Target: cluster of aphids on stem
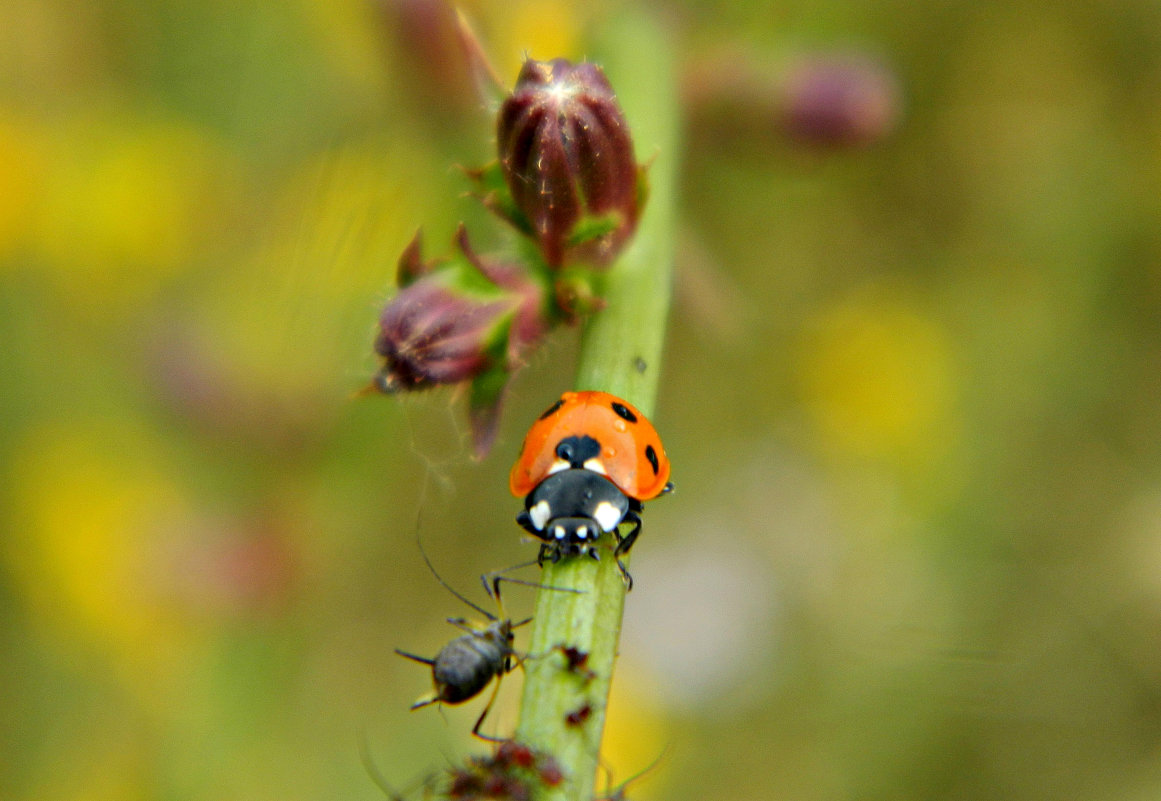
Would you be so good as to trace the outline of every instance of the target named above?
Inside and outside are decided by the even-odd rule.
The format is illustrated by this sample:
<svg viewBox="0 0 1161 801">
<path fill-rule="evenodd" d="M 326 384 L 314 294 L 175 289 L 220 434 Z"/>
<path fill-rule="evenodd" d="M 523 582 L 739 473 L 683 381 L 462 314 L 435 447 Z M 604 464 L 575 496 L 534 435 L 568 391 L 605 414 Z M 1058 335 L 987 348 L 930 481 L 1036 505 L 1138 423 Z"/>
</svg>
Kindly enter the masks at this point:
<svg viewBox="0 0 1161 801">
<path fill-rule="evenodd" d="M 429 776 L 423 781 L 428 792 L 441 779 L 440 796 L 457 801 L 482 801 L 489 799 L 504 801 L 532 801 L 539 795 L 538 791 L 559 787 L 564 780 L 564 773 L 552 756 L 513 740 L 500 741 L 492 756 L 471 757 L 463 767 L 452 768 L 441 777 Z M 611 787 L 592 801 L 627 801 L 626 788 L 654 767 L 660 757 L 654 763 L 616 787 Z M 405 801 L 405 797 L 388 785 L 370 759 L 368 754 L 364 752 L 368 770 L 390 801 Z"/>
</svg>

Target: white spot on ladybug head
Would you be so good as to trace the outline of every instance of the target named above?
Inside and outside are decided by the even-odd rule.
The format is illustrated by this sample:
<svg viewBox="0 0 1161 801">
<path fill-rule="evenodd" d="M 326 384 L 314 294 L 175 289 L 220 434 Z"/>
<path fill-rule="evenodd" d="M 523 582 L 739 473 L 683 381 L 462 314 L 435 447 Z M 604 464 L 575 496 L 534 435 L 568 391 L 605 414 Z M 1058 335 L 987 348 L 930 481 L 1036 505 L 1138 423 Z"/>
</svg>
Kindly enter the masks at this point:
<svg viewBox="0 0 1161 801">
<path fill-rule="evenodd" d="M 577 538 L 582 539 L 587 538 L 588 534 L 588 527 L 584 525 L 579 525 L 576 530 L 576 534 Z"/>
<path fill-rule="evenodd" d="M 541 500 L 532 506 L 529 510 L 529 516 L 535 528 L 542 532 L 551 516 L 551 508 L 547 500 Z"/>
<path fill-rule="evenodd" d="M 600 501 L 594 510 L 592 516 L 605 532 L 609 532 L 614 530 L 623 518 L 622 512 L 618 508 L 608 501 Z"/>
<path fill-rule="evenodd" d="M 602 461 L 598 458 L 594 457 L 585 461 L 583 464 L 584 469 L 597 473 L 604 476 L 607 476 L 607 472 Z"/>
<path fill-rule="evenodd" d="M 554 537 L 559 540 L 563 540 L 565 537 L 565 530 L 563 526 L 557 524 L 553 530 Z"/>
<path fill-rule="evenodd" d="M 557 459 L 552 464 L 546 473 L 549 475 L 556 473 L 569 468 L 570 464 L 567 460 Z"/>
</svg>

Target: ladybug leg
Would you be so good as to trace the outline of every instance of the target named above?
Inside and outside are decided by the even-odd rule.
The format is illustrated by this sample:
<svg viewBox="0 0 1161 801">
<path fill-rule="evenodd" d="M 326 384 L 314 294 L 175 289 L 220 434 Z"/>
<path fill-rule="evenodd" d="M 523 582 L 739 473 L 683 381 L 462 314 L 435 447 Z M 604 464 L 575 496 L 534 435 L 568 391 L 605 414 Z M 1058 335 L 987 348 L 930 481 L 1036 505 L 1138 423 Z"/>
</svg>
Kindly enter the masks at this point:
<svg viewBox="0 0 1161 801">
<path fill-rule="evenodd" d="M 633 525 L 632 530 L 623 539 L 617 530 L 613 532 L 619 542 L 614 551 L 614 556 L 625 583 L 627 592 L 632 590 L 633 584 L 633 579 L 619 557 L 623 554 L 627 554 L 634 543 L 640 531 L 642 523 L 638 513 L 638 509 L 631 509 L 625 516 L 624 521 Z"/>
<path fill-rule="evenodd" d="M 630 592 L 633 587 L 633 580 L 631 575 L 625 567 L 621 560 L 617 559 L 617 565 L 622 575 L 623 580 L 626 586 L 626 592 Z"/>
<path fill-rule="evenodd" d="M 516 518 L 516 522 L 523 528 L 537 537 L 543 539 L 544 534 L 535 527 L 528 512 L 526 510 L 520 512 Z"/>
<path fill-rule="evenodd" d="M 633 528 L 623 539 L 616 530 L 614 533 L 618 541 L 617 547 L 615 548 L 614 555 L 619 556 L 623 554 L 627 554 L 636 540 L 642 526 L 642 522 L 636 509 L 630 509 L 626 514 L 623 521 L 632 524 Z"/>
<path fill-rule="evenodd" d="M 538 565 L 542 567 L 546 559 L 554 564 L 558 563 L 562 555 L 559 546 L 555 543 L 543 542 L 540 548 L 537 561 Z"/>
</svg>

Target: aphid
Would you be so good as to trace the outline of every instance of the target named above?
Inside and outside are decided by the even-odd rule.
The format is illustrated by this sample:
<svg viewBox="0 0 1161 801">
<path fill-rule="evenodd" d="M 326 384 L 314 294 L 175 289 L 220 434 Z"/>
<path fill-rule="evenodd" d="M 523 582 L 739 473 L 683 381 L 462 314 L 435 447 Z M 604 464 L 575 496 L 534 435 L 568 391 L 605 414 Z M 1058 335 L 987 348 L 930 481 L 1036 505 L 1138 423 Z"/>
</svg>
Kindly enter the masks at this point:
<svg viewBox="0 0 1161 801">
<path fill-rule="evenodd" d="M 557 786 L 563 781 L 563 774 L 552 756 L 510 739 L 501 742 L 493 756 L 470 758 L 465 766 L 451 770 L 446 796 L 455 801 L 474 801 L 486 799 L 508 799 L 512 801 L 525 801 L 539 796 L 544 789 Z"/>
<path fill-rule="evenodd" d="M 484 627 L 475 627 L 463 618 L 448 618 L 447 622 L 466 632 L 444 646 L 432 660 L 396 649 L 401 656 L 431 666 L 434 692 L 417 699 L 410 708 L 414 710 L 432 704 L 445 703 L 453 705 L 465 702 L 476 696 L 495 678 L 496 682 L 491 696 L 472 729 L 472 734 L 482 739 L 495 742 L 496 738 L 481 734 L 479 730 L 496 697 L 502 677 L 524 660 L 514 649 L 514 629 L 531 622 L 531 617 L 514 624 L 510 618 L 501 619 L 472 602 L 445 582 L 435 569 L 421 545 L 420 553 L 436 580 L 458 599 L 485 617 L 490 622 Z M 501 581 L 540 587 L 544 589 L 575 593 L 579 590 L 538 585 L 492 573 L 481 577 L 486 590 L 496 601 L 502 612 L 499 587 Z"/>
<path fill-rule="evenodd" d="M 669 462 L 657 432 L 643 414 L 627 402 L 605 392 L 567 392 L 531 426 L 509 480 L 513 495 L 525 498 L 525 510 L 518 515 L 517 523 L 542 541 L 538 562 L 585 554 L 599 558 L 596 542 L 603 533 L 612 533 L 617 541 L 614 557 L 628 553 L 640 532 L 642 503 L 671 490 Z M 618 557 L 617 563 L 630 589 L 633 581 Z M 623 522 L 634 526 L 624 538 L 617 530 Z"/>
<path fill-rule="evenodd" d="M 583 679 L 585 683 L 592 681 L 596 676 L 595 672 L 587 667 L 589 653 L 574 646 L 559 645 L 557 648 L 565 658 L 565 667 L 567 671 Z"/>
<path fill-rule="evenodd" d="M 500 744 L 493 759 L 495 764 L 505 766 L 514 766 L 522 768 L 532 768 L 536 761 L 536 754 L 531 747 L 513 740 L 506 740 Z"/>
<path fill-rule="evenodd" d="M 482 628 L 474 627 L 462 618 L 449 618 L 448 622 L 465 632 L 444 646 L 432 660 L 396 649 L 401 656 L 431 666 L 434 692 L 420 698 L 411 706 L 412 711 L 431 704 L 445 703 L 455 705 L 469 700 L 477 695 L 495 678 L 496 682 L 492 695 L 473 727 L 472 734 L 485 740 L 496 741 L 491 737 L 481 734 L 479 730 L 495 699 L 502 676 L 512 670 L 520 661 L 513 647 L 514 639 L 513 629 L 530 622 L 531 618 L 513 624 L 510 618 L 500 619 L 461 595 L 440 577 L 421 547 L 421 554 L 436 579 L 457 598 L 485 617 L 490 622 Z"/>
<path fill-rule="evenodd" d="M 565 719 L 565 724 L 570 727 L 576 728 L 581 726 L 591 718 L 593 711 L 591 704 L 585 702 L 582 706 L 566 714 Z"/>
</svg>

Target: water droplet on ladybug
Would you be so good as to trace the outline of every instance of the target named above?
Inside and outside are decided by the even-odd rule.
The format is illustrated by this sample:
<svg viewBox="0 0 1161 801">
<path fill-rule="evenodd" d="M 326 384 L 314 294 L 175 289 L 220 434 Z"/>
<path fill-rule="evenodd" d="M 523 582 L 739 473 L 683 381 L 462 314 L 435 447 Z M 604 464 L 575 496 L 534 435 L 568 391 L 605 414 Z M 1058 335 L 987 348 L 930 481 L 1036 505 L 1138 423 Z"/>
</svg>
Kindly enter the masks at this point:
<svg viewBox="0 0 1161 801">
<path fill-rule="evenodd" d="M 613 426 L 615 430 L 624 433 L 627 429 L 627 425 L 625 421 L 619 418 L 613 422 Z"/>
</svg>

